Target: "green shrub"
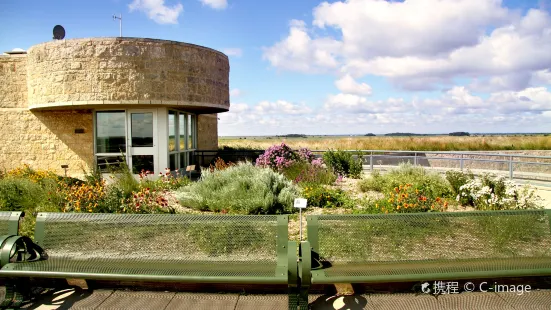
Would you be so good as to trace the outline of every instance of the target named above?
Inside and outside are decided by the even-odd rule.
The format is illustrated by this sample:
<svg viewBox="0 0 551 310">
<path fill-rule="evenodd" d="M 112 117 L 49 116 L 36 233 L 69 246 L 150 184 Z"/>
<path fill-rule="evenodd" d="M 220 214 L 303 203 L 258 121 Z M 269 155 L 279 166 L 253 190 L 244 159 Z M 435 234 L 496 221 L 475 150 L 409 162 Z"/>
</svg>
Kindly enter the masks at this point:
<svg viewBox="0 0 551 310">
<path fill-rule="evenodd" d="M 45 203 L 48 199 L 45 191 L 39 184 L 28 179 L 11 177 L 0 179 L 0 209 L 6 211 L 23 211 L 36 208 L 37 206 Z"/>
<path fill-rule="evenodd" d="M 307 203 L 309 207 L 329 208 L 336 207 L 352 207 L 352 200 L 347 194 L 347 193 L 340 189 L 334 189 L 324 186 L 317 184 L 306 184 L 303 189 L 302 196 L 308 200 Z"/>
<path fill-rule="evenodd" d="M 401 185 L 408 184 L 412 184 L 413 188 L 423 192 L 423 194 L 430 198 L 435 199 L 438 197 L 451 197 L 452 194 L 449 183 L 440 174 L 426 171 L 423 167 L 414 166 L 409 163 L 403 163 L 397 168 L 391 170 L 383 175 L 379 174 L 378 172 L 372 173 L 372 176 L 359 182 L 359 188 L 363 191 L 374 190 L 385 193 L 393 190 Z"/>
<path fill-rule="evenodd" d="M 331 170 L 320 165 L 317 165 L 306 162 L 296 162 L 292 164 L 288 167 L 282 169 L 282 173 L 290 180 L 298 184 L 318 184 L 331 185 L 336 181 L 337 177 Z"/>
<path fill-rule="evenodd" d="M 362 163 L 360 158 L 356 159 L 353 158 L 353 154 L 351 152 L 347 152 L 340 150 L 330 150 L 323 153 L 323 160 L 326 165 L 333 170 L 336 174 L 341 175 L 346 177 L 357 178 L 361 177 L 362 167 Z M 357 153 L 358 157 L 362 157 L 360 153 Z"/>
<path fill-rule="evenodd" d="M 359 189 L 363 192 L 374 191 L 381 192 L 385 191 L 385 190 L 387 186 L 387 179 L 382 176 L 379 170 L 375 170 L 371 172 L 371 176 L 365 179 L 361 180 L 358 184 Z"/>
<path fill-rule="evenodd" d="M 140 184 L 133 174 L 130 170 L 125 160 L 122 161 L 119 166 L 115 167 L 110 167 L 111 178 L 113 179 L 113 183 L 109 186 L 117 187 L 125 198 L 129 198 L 136 192 L 140 190 Z"/>
<path fill-rule="evenodd" d="M 293 201 L 298 195 L 298 188 L 282 175 L 268 168 L 255 167 L 250 163 L 241 163 L 223 170 L 211 172 L 207 170 L 203 171 L 200 181 L 180 189 L 177 193 L 177 197 L 182 205 L 203 211 L 226 212 L 241 214 L 279 214 L 292 212 Z"/>
<path fill-rule="evenodd" d="M 446 171 L 446 178 L 449 183 L 451 187 L 452 192 L 454 196 L 458 195 L 460 192 L 460 188 L 471 180 L 475 179 L 474 178 L 474 174 L 470 171 L 466 173 L 459 171 L 449 170 L 451 171 Z"/>
</svg>

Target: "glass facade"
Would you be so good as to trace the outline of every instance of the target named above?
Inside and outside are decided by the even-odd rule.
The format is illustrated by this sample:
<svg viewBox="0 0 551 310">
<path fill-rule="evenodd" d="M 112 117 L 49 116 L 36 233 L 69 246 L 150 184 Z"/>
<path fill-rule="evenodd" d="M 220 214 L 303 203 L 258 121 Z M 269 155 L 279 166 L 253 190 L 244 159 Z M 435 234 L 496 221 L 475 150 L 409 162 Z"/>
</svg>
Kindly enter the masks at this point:
<svg viewBox="0 0 551 310">
<path fill-rule="evenodd" d="M 172 171 L 186 168 L 190 163 L 191 153 L 195 150 L 196 146 L 195 138 L 196 132 L 195 116 L 188 113 L 170 110 L 169 113 L 169 117 L 168 121 L 169 125 L 169 164 Z M 174 140 L 174 144 L 170 142 L 172 140 Z M 174 129 L 174 133 L 170 131 Z"/>
<path fill-rule="evenodd" d="M 126 145 L 125 124 L 126 116 L 125 111 L 102 111 L 100 112 L 96 112 L 96 153 L 117 153 L 126 152 Z"/>
<path fill-rule="evenodd" d="M 164 115 L 154 111 L 122 110 L 118 111 L 95 111 L 95 139 L 96 145 L 95 150 L 96 162 L 101 171 L 105 173 L 111 172 L 111 167 L 117 166 L 125 161 L 125 156 L 133 173 L 139 173 L 143 170 L 152 172 L 163 169 L 167 166 L 173 171 L 187 168 L 190 163 L 191 155 L 196 147 L 196 116 L 189 113 L 173 110 L 165 110 Z M 157 137 L 157 127 L 162 124 L 168 127 L 166 145 L 163 137 Z M 160 161 L 156 156 L 164 157 L 167 161 Z M 157 117 L 168 118 L 161 122 Z M 163 149 L 154 149 L 163 144 Z M 164 162 L 163 167 L 155 167 Z M 126 144 L 127 138 L 130 145 Z"/>
<path fill-rule="evenodd" d="M 132 147 L 153 147 L 153 113 L 131 113 L 131 135 Z"/>
</svg>

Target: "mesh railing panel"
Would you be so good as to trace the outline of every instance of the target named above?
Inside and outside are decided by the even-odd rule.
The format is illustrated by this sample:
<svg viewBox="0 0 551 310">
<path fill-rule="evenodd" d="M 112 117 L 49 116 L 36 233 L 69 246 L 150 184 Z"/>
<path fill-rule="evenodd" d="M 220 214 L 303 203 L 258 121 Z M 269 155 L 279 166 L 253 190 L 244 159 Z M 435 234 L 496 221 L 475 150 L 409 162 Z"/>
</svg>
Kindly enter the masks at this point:
<svg viewBox="0 0 551 310">
<path fill-rule="evenodd" d="M 333 263 L 436 260 L 485 259 L 543 257 L 551 257 L 551 236 L 549 219 L 544 211 L 536 210 L 532 211 L 484 212 L 461 212 L 383 215 L 357 215 L 352 216 L 326 215 L 318 216 L 319 255 L 321 259 Z"/>
<path fill-rule="evenodd" d="M 183 263 L 180 261 L 141 261 L 137 262 L 122 260 L 90 259 L 92 260 L 78 260 L 67 258 L 56 258 L 47 260 L 29 263 L 14 263 L 3 267 L 8 270 L 50 272 L 73 272 L 97 274 L 151 275 L 157 276 L 220 277 L 236 277 L 240 276 L 257 277 L 275 277 L 276 264 L 263 262 L 226 262 L 228 261 L 196 263 L 191 262 Z"/>
<path fill-rule="evenodd" d="M 445 261 L 402 262 L 362 264 L 336 264 L 331 268 L 324 270 L 325 276 L 330 277 L 340 276 L 343 277 L 366 277 L 410 275 L 441 274 L 498 271 L 506 270 L 510 271 L 519 270 L 524 270 L 551 269 L 551 258 L 543 257 L 545 258 L 524 258 L 520 260 L 515 258 L 503 259 L 461 260 L 454 260 L 453 263 Z"/>
<path fill-rule="evenodd" d="M 0 212 L 0 235 L 8 235 L 9 233 L 9 221 L 10 217 L 12 214 L 12 212 L 7 212 L 3 211 L 5 212 Z"/>
<path fill-rule="evenodd" d="M 277 262 L 276 246 L 277 242 L 277 216 L 229 216 L 207 215 L 179 215 L 169 214 L 165 215 L 119 214 L 90 214 L 48 213 L 45 217 L 43 247 L 51 259 L 99 260 L 120 258 L 130 263 L 148 261 L 169 261 L 184 263 L 201 261 L 268 262 Z"/>
</svg>

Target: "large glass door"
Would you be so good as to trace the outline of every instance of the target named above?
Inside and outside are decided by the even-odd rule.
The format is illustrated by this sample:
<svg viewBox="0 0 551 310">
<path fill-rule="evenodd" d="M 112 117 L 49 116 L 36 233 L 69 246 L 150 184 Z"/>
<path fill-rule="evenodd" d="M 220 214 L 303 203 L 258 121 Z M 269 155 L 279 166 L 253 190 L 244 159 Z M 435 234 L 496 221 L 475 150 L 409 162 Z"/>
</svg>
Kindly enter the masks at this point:
<svg viewBox="0 0 551 310">
<path fill-rule="evenodd" d="M 160 170 L 158 167 L 157 130 L 157 117 L 156 110 L 127 110 L 127 159 L 129 167 L 134 174 L 138 174 L 142 172 L 152 174 L 158 174 Z"/>
</svg>

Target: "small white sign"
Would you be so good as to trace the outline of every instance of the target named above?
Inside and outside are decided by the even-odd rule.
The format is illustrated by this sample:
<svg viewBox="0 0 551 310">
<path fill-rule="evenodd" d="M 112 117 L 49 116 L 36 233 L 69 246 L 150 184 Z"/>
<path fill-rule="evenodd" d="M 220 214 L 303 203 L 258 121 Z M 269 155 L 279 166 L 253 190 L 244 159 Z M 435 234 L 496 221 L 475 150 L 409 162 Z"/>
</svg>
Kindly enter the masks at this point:
<svg viewBox="0 0 551 310">
<path fill-rule="evenodd" d="M 294 201 L 294 207 L 297 208 L 301 209 L 306 208 L 307 204 L 307 199 L 301 198 L 296 198 Z"/>
</svg>

